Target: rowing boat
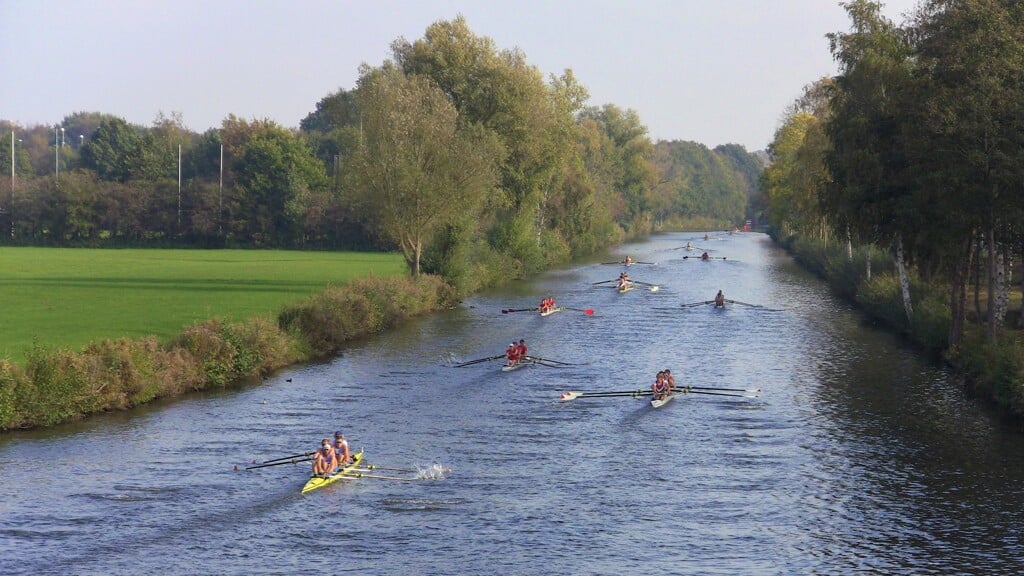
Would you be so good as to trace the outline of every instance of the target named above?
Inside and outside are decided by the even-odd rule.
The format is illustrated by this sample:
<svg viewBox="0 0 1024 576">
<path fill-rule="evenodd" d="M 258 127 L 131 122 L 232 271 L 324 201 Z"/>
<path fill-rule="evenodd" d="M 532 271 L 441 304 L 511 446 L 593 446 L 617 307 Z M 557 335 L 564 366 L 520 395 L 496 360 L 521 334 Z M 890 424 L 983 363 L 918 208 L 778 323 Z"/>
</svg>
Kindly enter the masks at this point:
<svg viewBox="0 0 1024 576">
<path fill-rule="evenodd" d="M 620 287 L 617 287 L 618 292 L 621 293 L 625 293 L 633 289 L 634 289 L 634 284 L 630 283 Z"/>
<path fill-rule="evenodd" d="M 659 399 L 654 398 L 650 401 L 652 408 L 659 408 L 670 402 L 672 400 L 679 394 L 675 393 L 670 393 L 663 398 Z"/>
<path fill-rule="evenodd" d="M 556 307 L 540 313 L 540 317 L 545 317 L 550 315 L 564 310 L 564 307 Z"/>
<path fill-rule="evenodd" d="M 528 361 L 521 361 L 517 363 L 509 365 L 509 364 L 502 366 L 501 371 L 506 372 L 514 371 L 526 366 L 532 365 L 532 362 Z"/>
<path fill-rule="evenodd" d="M 363 449 L 352 455 L 352 462 L 334 474 L 326 477 L 317 476 L 313 476 L 306 482 L 301 491 L 304 494 L 313 490 L 327 486 L 355 472 L 363 458 Z"/>
</svg>

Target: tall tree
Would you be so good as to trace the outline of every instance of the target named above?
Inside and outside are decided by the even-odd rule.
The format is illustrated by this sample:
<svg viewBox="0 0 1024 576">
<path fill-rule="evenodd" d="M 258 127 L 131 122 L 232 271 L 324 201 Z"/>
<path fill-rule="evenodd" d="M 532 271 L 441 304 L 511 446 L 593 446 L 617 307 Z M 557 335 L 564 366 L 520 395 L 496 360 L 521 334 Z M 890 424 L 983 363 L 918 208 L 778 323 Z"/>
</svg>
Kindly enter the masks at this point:
<svg viewBox="0 0 1024 576">
<path fill-rule="evenodd" d="M 981 230 L 985 246 L 988 283 L 988 339 L 995 342 L 997 334 L 996 298 L 999 290 L 997 259 L 1001 244 L 1018 225 L 1022 211 L 1019 192 L 1024 176 L 1024 4 L 1014 0 L 929 0 L 919 12 L 916 23 L 919 69 L 927 88 L 920 127 L 933 174 L 956 187 L 945 186 L 957 207 L 951 227 L 961 234 L 955 245 L 962 245 L 964 236 L 976 229 Z"/>
<path fill-rule="evenodd" d="M 493 189 L 498 146 L 493 137 L 476 125 L 459 126 L 457 111 L 447 97 L 428 77 L 420 75 L 408 76 L 387 62 L 381 69 L 364 69 L 359 84 L 363 115 L 364 139 L 355 157 L 355 175 L 359 207 L 377 227 L 380 234 L 401 248 L 412 275 L 420 275 L 422 255 L 426 244 L 443 227 L 456 223 L 466 214 L 476 214 L 487 193 Z"/>
<path fill-rule="evenodd" d="M 839 64 L 826 132 L 831 146 L 826 157 L 832 184 L 823 196 L 823 204 L 869 242 L 879 240 L 895 249 L 905 310 L 909 322 L 913 312 L 905 266 L 905 239 L 912 238 L 920 226 L 920 213 L 913 202 L 914 184 L 907 158 L 906 126 L 907 98 L 911 91 L 912 68 L 911 47 L 906 35 L 890 20 L 881 15 L 881 3 L 870 0 L 854 0 L 843 5 L 852 20 L 851 32 L 828 34 L 831 50 Z"/>
</svg>

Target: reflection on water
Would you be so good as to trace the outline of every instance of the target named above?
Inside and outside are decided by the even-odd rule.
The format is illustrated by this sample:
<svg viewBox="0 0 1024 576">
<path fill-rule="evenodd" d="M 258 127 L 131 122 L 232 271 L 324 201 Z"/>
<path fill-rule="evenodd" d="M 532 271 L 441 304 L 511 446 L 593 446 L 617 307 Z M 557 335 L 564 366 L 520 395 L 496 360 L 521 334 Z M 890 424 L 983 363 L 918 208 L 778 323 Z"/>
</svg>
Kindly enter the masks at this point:
<svg viewBox="0 0 1024 576">
<path fill-rule="evenodd" d="M 630 276 L 662 288 L 621 293 L 592 284 L 617 277 L 621 267 L 585 263 L 472 297 L 456 310 L 421 319 L 388 334 L 356 344 L 331 363 L 297 367 L 254 387 L 190 397 L 44 431 L 10 434 L 0 439 L 0 573 L 68 572 L 77 574 L 366 572 L 388 574 L 622 574 L 629 573 L 772 574 L 839 573 L 964 574 L 1014 573 L 1023 570 L 1024 444 L 1021 437 L 961 394 L 956 378 L 870 326 L 759 234 L 739 234 L 709 241 L 726 260 L 700 262 L 675 249 L 692 236 L 675 233 L 625 247 L 610 259 L 629 255 L 658 265 L 631 267 Z M 450 468 L 441 478 L 414 482 L 361 479 L 300 496 L 308 462 L 237 472 L 253 462 L 304 452 L 338 428 L 372 463 L 427 471 Z M 762 388 L 759 399 L 689 395 L 655 411 L 642 398 L 557 399 L 565 390 L 630 390 L 649 387 L 656 372 L 668 367 L 683 385 Z M 501 372 L 499 360 L 453 369 L 454 363 L 501 354 L 511 339 L 526 338 L 532 354 L 576 365 Z M 549 294 L 565 306 L 595 309 L 594 316 L 568 310 L 544 319 L 533 313 L 501 314 L 500 309 L 530 307 Z M 720 288 L 731 299 L 772 309 L 743 306 L 681 308 L 680 304 L 711 299 Z"/>
</svg>

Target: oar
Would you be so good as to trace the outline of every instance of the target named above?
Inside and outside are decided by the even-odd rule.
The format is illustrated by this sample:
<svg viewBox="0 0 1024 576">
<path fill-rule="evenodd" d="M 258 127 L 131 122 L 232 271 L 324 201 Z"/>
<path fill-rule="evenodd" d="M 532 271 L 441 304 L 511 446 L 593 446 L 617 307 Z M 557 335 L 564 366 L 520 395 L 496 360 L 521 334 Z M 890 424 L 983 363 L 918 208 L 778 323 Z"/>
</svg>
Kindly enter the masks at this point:
<svg viewBox="0 0 1024 576">
<path fill-rule="evenodd" d="M 592 315 L 594 314 L 594 310 L 590 308 L 584 309 L 575 308 L 569 307 L 565 307 L 563 308 L 567 310 L 578 311 L 585 313 L 587 315 Z"/>
<path fill-rule="evenodd" d="M 715 392 L 696 390 L 687 390 L 683 388 L 677 388 L 675 393 L 703 394 L 708 395 L 729 396 L 734 397 L 755 398 L 758 396 L 754 395 L 739 394 L 729 393 Z"/>
<path fill-rule="evenodd" d="M 614 397 L 636 397 L 653 394 L 650 390 L 638 390 L 634 391 L 604 392 L 588 392 L 570 391 L 563 393 L 560 397 L 560 401 L 570 401 L 578 398 L 595 397 L 603 397 L 607 398 Z"/>
<path fill-rule="evenodd" d="M 757 308 L 762 308 L 765 306 L 760 305 L 756 305 L 734 300 L 728 299 L 724 301 L 731 303 Z"/>
<path fill-rule="evenodd" d="M 529 355 L 525 357 L 531 360 L 543 362 L 547 362 L 569 366 L 577 365 L 576 364 L 568 363 L 563 362 Z"/>
<path fill-rule="evenodd" d="M 272 459 L 263 462 L 263 464 L 267 464 L 272 462 L 285 461 L 290 461 L 297 458 L 301 458 L 311 456 L 315 454 L 315 451 L 301 454 Z"/>
<path fill-rule="evenodd" d="M 711 304 L 715 302 L 713 300 L 709 300 L 707 301 L 703 301 L 684 304 L 681 305 L 681 307 L 685 308 L 698 306 L 703 305 Z"/>
<path fill-rule="evenodd" d="M 749 389 L 727 388 L 706 387 L 691 386 L 684 386 L 676 388 L 678 389 L 717 391 L 745 392 L 748 393 L 761 393 L 761 388 Z"/>
<path fill-rule="evenodd" d="M 314 458 L 302 458 L 300 459 L 296 459 L 271 463 L 264 464 L 245 467 L 245 470 L 249 470 L 274 466 L 288 464 L 293 464 L 295 463 L 312 461 Z"/>
<path fill-rule="evenodd" d="M 387 470 L 392 471 L 414 473 L 418 473 L 419 470 L 403 468 L 392 467 L 384 466 L 373 464 L 367 464 L 359 468 L 356 468 L 356 470 Z"/>
<path fill-rule="evenodd" d="M 656 265 L 656 263 L 654 262 L 638 261 L 634 261 L 633 264 L 639 264 L 652 265 Z"/>
<path fill-rule="evenodd" d="M 504 314 L 518 312 L 532 311 L 536 311 L 540 309 L 538 306 L 533 308 L 513 309 L 502 309 L 500 312 Z"/>
<path fill-rule="evenodd" d="M 687 259 L 691 258 L 698 259 L 703 259 L 703 257 L 701 256 L 692 256 L 688 255 L 683 257 L 683 259 Z M 725 260 L 728 258 L 726 257 L 718 257 L 710 256 L 706 259 L 710 260 L 711 259 L 720 259 Z"/>
<path fill-rule="evenodd" d="M 633 283 L 645 286 L 648 286 L 650 291 L 652 292 L 656 292 L 660 289 L 659 285 L 633 280 L 632 281 Z"/>
<path fill-rule="evenodd" d="M 480 363 L 496 360 L 505 357 L 505 353 L 500 355 L 498 355 L 486 358 L 478 359 L 455 365 L 454 367 L 463 367 Z"/>
<path fill-rule="evenodd" d="M 612 279 L 614 280 L 608 280 L 592 283 L 592 285 L 597 285 L 615 282 L 619 281 L 616 279 Z"/>
<path fill-rule="evenodd" d="M 408 478 L 392 476 L 370 474 L 366 474 L 358 472 L 347 474 L 339 478 L 341 479 L 359 479 L 366 478 L 381 479 L 399 481 L 415 481 L 422 480 L 419 478 Z"/>
</svg>

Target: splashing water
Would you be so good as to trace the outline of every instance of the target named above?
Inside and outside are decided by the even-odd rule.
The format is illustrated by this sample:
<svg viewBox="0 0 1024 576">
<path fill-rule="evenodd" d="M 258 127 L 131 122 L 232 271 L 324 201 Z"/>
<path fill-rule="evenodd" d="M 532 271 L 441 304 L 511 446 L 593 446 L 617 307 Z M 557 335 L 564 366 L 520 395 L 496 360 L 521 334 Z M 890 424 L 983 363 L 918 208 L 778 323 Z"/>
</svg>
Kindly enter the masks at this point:
<svg viewBox="0 0 1024 576">
<path fill-rule="evenodd" d="M 417 466 L 417 479 L 432 480 L 439 480 L 444 479 L 444 475 L 451 472 L 451 468 L 438 463 L 435 463 L 425 467 Z"/>
</svg>

